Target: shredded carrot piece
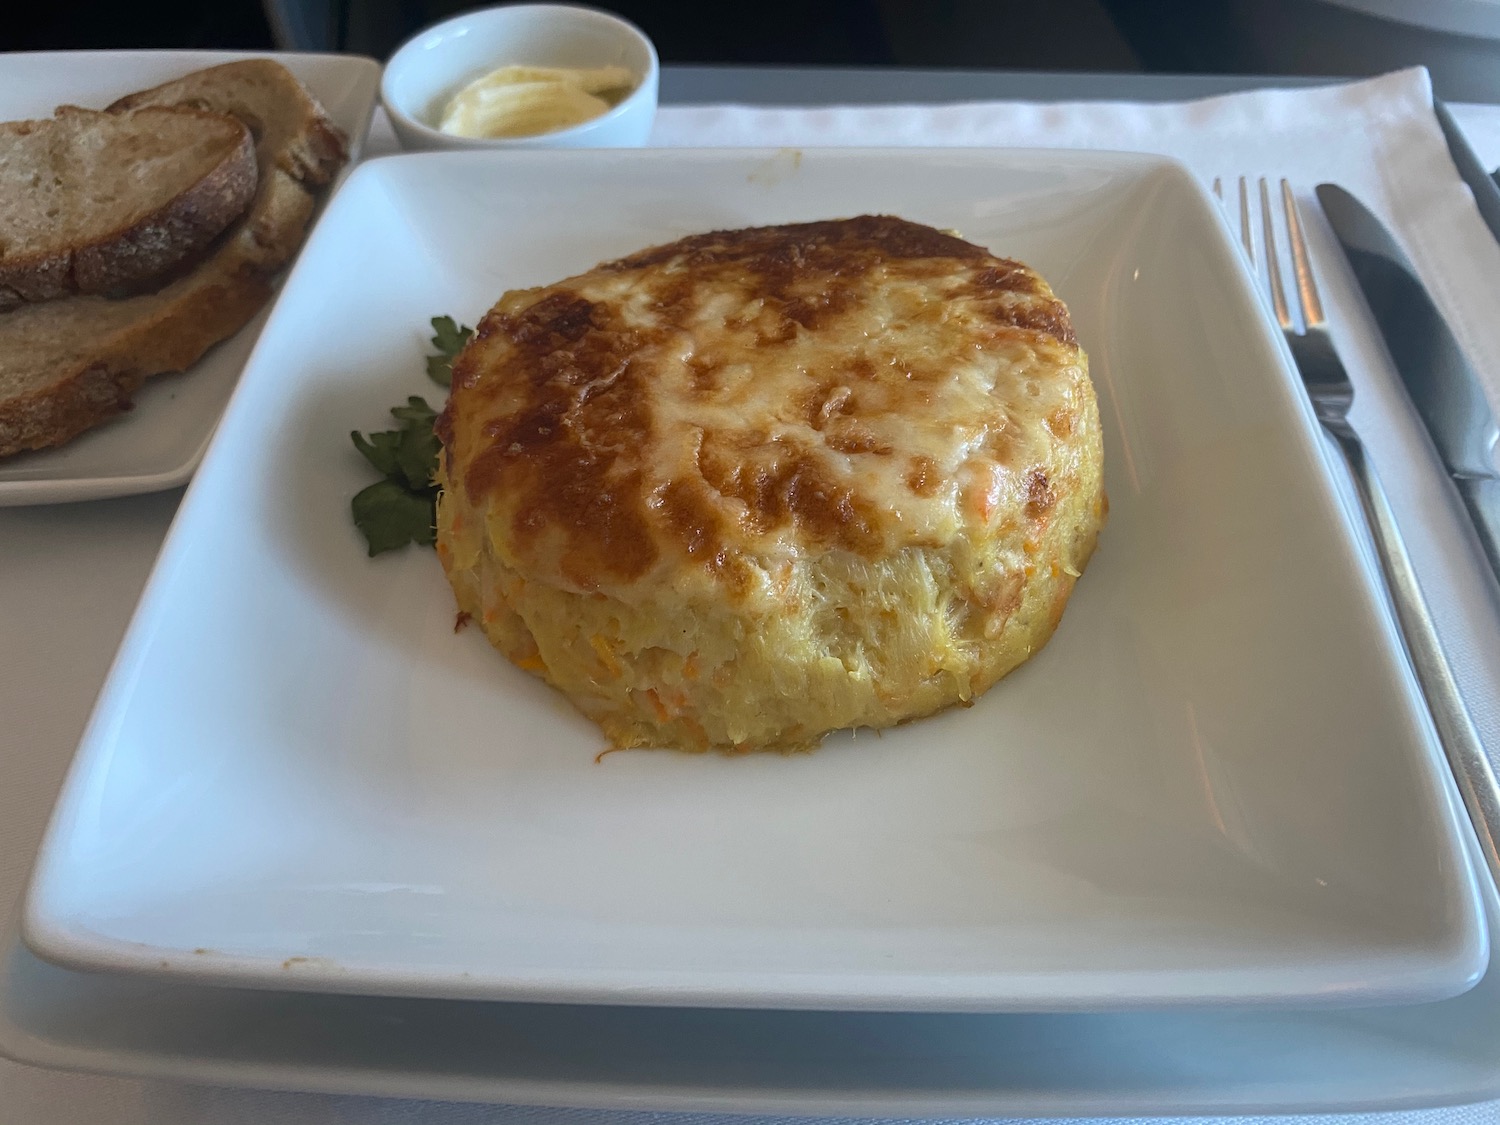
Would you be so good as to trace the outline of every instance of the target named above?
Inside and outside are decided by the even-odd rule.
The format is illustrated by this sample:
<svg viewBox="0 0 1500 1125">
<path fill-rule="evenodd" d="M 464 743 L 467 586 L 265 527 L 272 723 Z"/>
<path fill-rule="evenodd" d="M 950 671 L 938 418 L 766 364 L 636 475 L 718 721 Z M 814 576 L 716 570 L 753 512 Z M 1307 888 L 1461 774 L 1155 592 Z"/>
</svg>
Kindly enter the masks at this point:
<svg viewBox="0 0 1500 1125">
<path fill-rule="evenodd" d="M 644 692 L 652 705 L 658 720 L 664 722 L 668 720 L 670 716 L 668 711 L 657 692 L 654 688 L 649 688 Z"/>
<path fill-rule="evenodd" d="M 698 720 L 691 716 L 683 716 L 680 720 L 692 735 L 696 743 L 696 750 L 703 751 L 709 748 L 709 738 L 706 730 Z"/>
<path fill-rule="evenodd" d="M 620 666 L 607 640 L 601 634 L 593 634 L 590 639 L 591 647 L 595 650 L 608 673 L 614 677 L 618 677 L 621 671 Z"/>
</svg>

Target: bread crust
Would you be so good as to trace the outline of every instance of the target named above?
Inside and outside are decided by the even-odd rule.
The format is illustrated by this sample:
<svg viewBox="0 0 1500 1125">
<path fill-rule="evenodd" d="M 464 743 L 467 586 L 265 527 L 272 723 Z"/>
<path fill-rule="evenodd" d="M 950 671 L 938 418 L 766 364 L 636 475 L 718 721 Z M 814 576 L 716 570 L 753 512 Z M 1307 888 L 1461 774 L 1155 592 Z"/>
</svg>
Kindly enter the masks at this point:
<svg viewBox="0 0 1500 1125">
<path fill-rule="evenodd" d="M 219 160 L 165 202 L 125 223 L 102 227 L 86 239 L 68 244 L 0 255 L 0 311 L 22 302 L 52 300 L 75 294 L 123 293 L 148 288 L 200 258 L 223 231 L 246 211 L 255 193 L 258 180 L 254 141 L 244 124 L 231 116 L 184 107 L 149 107 L 130 114 L 131 124 L 149 128 L 182 127 L 185 122 L 199 122 L 204 129 L 224 134 L 224 150 Z M 113 127 L 121 116 L 62 106 L 51 122 L 25 122 L 18 125 L 82 130 Z"/>
</svg>

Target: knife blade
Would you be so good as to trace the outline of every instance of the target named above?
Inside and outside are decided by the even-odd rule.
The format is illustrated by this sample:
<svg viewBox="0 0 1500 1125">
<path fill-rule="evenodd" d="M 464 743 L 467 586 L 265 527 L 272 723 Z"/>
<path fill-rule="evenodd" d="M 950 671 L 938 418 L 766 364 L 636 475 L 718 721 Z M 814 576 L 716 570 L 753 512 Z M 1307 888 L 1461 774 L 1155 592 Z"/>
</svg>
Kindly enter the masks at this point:
<svg viewBox="0 0 1500 1125">
<path fill-rule="evenodd" d="M 1351 194 L 1334 184 L 1319 184 L 1316 194 L 1359 284 L 1397 370 L 1458 495 L 1469 514 L 1490 567 L 1500 582 L 1500 472 L 1496 461 L 1500 429 L 1484 388 L 1447 322 L 1424 287 L 1409 260 L 1380 219 Z"/>
</svg>

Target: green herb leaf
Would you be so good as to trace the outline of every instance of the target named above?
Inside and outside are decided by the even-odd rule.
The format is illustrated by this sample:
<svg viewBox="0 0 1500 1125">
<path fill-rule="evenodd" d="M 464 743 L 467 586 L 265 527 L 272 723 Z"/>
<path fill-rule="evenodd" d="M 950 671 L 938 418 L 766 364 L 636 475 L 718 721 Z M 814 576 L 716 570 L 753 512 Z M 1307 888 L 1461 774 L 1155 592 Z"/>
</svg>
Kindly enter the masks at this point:
<svg viewBox="0 0 1500 1125">
<path fill-rule="evenodd" d="M 397 459 L 405 483 L 413 490 L 420 491 L 432 487 L 432 479 L 436 471 L 441 445 L 430 425 L 424 429 L 406 431 L 405 439 L 398 448 Z"/>
<path fill-rule="evenodd" d="M 419 491 L 431 487 L 441 447 L 433 427 L 437 415 L 422 398 L 411 396 L 406 407 L 392 407 L 391 414 L 404 424 L 395 449 L 395 460 L 401 476 L 411 489 Z"/>
<path fill-rule="evenodd" d="M 440 354 L 427 356 L 426 365 L 428 377 L 441 386 L 450 387 L 452 378 L 451 365 L 453 360 L 474 335 L 474 330 L 467 326 L 460 326 L 451 316 L 432 317 L 431 324 L 435 333 L 431 341 Z"/>
<path fill-rule="evenodd" d="M 441 447 L 433 428 L 437 413 L 422 399 L 414 396 L 408 399 L 408 405 L 392 408 L 391 413 L 403 424 L 399 430 L 374 432 L 366 436 L 356 431 L 350 434 L 355 446 L 377 471 L 392 481 L 405 484 L 416 491 L 430 487 Z"/>
<path fill-rule="evenodd" d="M 433 544 L 437 489 L 432 483 L 442 446 L 433 428 L 437 414 L 421 397 L 410 396 L 405 405 L 392 408 L 391 413 L 401 425 L 399 429 L 368 434 L 350 433 L 354 446 L 385 479 L 361 491 L 351 502 L 355 523 L 366 538 L 370 556 L 411 543 Z"/>
<path fill-rule="evenodd" d="M 374 468 L 384 476 L 389 477 L 401 472 L 397 459 L 402 434 L 396 431 L 378 432 L 370 434 L 368 439 L 358 431 L 353 431 L 350 436 L 355 446 Z"/>
<path fill-rule="evenodd" d="M 389 479 L 379 481 L 360 491 L 350 502 L 354 522 L 367 540 L 369 557 L 401 547 L 410 542 L 426 545 L 435 543 L 435 505 L 437 490 L 432 488 L 418 494 Z"/>
<path fill-rule="evenodd" d="M 431 341 L 441 352 L 451 357 L 456 356 L 473 336 L 473 329 L 466 326 L 460 326 L 451 316 L 432 317 L 431 324 L 435 333 Z"/>
<path fill-rule="evenodd" d="M 433 428 L 438 414 L 422 397 L 409 396 L 405 404 L 391 409 L 399 428 L 367 434 L 351 432 L 352 444 L 384 478 L 362 490 L 350 501 L 354 522 L 367 541 L 371 557 L 413 542 L 427 546 L 435 543 L 436 502 L 440 491 L 433 483 L 442 446 Z M 432 318 L 433 342 L 441 354 L 427 357 L 428 375 L 445 387 L 451 383 L 451 361 L 473 336 L 473 329 L 459 326 L 451 317 Z"/>
<path fill-rule="evenodd" d="M 391 407 L 391 415 L 409 426 L 417 426 L 430 430 L 437 416 L 437 412 L 427 404 L 423 398 L 409 395 L 406 406 Z"/>
</svg>

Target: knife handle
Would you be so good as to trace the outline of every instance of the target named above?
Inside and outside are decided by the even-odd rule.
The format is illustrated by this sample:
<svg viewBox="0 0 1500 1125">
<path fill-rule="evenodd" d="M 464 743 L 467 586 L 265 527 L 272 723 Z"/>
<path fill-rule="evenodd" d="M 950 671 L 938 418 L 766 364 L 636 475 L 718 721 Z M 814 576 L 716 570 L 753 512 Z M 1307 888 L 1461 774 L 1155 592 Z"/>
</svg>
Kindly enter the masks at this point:
<svg viewBox="0 0 1500 1125">
<path fill-rule="evenodd" d="M 1500 786 L 1463 700 L 1438 637 L 1436 628 L 1383 488 L 1358 436 L 1346 425 L 1325 427 L 1338 444 L 1349 469 L 1377 549 L 1380 565 L 1395 608 L 1398 630 L 1431 714 L 1439 740 L 1467 810 L 1492 878 L 1500 887 Z"/>
</svg>

